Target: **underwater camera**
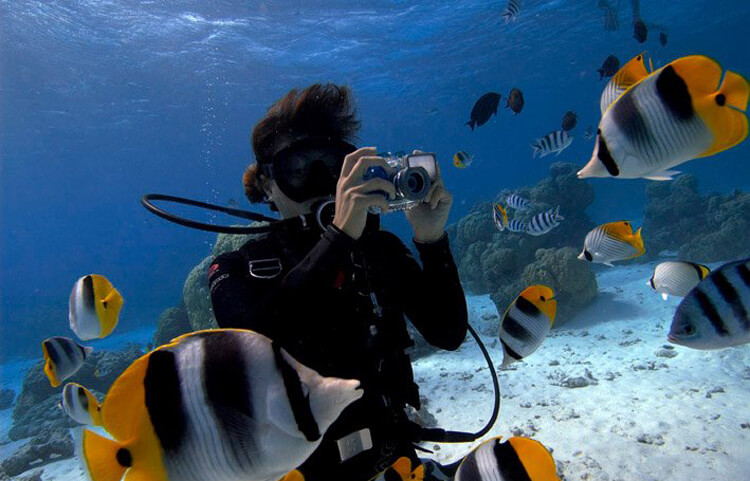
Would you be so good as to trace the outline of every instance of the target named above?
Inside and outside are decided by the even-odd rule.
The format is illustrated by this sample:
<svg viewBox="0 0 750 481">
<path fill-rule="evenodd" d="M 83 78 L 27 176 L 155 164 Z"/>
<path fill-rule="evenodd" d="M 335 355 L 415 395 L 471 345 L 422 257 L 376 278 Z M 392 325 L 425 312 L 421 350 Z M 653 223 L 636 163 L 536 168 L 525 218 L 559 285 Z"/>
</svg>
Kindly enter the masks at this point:
<svg viewBox="0 0 750 481">
<path fill-rule="evenodd" d="M 397 211 L 411 209 L 423 201 L 437 177 L 437 161 L 434 153 L 416 153 L 405 155 L 396 155 L 389 153 L 379 153 L 378 155 L 384 158 L 393 171 L 390 175 L 380 166 L 369 167 L 365 173 L 364 180 L 380 177 L 393 183 L 397 197 L 388 200 L 388 211 Z M 381 190 L 377 192 L 385 194 Z"/>
</svg>

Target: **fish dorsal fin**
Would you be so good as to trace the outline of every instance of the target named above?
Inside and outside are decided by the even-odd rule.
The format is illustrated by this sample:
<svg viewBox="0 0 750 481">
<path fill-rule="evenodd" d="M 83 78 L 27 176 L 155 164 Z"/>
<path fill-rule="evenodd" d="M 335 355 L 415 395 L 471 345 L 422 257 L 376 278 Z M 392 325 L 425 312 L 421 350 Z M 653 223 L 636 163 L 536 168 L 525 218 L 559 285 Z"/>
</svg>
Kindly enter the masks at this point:
<svg viewBox="0 0 750 481">
<path fill-rule="evenodd" d="M 711 272 L 710 268 L 704 265 L 700 264 L 696 264 L 696 265 L 699 269 L 701 274 L 700 276 L 701 280 L 706 278 Z"/>
<path fill-rule="evenodd" d="M 602 228 L 607 234 L 612 236 L 620 240 L 626 241 L 631 239 L 633 235 L 632 225 L 623 221 L 617 221 L 609 223 L 603 225 Z"/>
<path fill-rule="evenodd" d="M 151 352 L 139 358 L 128 367 L 122 375 L 116 379 L 108 392 L 102 405 L 101 414 L 103 425 L 112 436 L 119 440 L 126 440 L 134 437 L 139 427 L 149 416 L 145 403 L 145 391 L 144 382 Z"/>
<path fill-rule="evenodd" d="M 653 70 L 649 71 L 645 64 L 645 51 L 626 63 L 610 80 L 603 92 L 601 97 L 600 106 L 602 114 L 619 98 L 629 89 L 650 75 Z"/>
</svg>

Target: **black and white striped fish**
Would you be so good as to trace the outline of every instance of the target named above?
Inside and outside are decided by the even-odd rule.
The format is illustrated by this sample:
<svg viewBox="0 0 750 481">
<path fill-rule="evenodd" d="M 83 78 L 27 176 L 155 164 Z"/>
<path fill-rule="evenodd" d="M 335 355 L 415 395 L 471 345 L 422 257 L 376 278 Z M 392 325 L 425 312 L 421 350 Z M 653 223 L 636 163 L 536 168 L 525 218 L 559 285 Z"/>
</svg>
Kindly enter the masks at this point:
<svg viewBox="0 0 750 481">
<path fill-rule="evenodd" d="M 521 0 L 508 0 L 507 8 L 503 11 L 502 16 L 505 22 L 508 23 L 516 20 L 521 8 Z"/>
<path fill-rule="evenodd" d="M 454 481 L 560 481 L 556 469 L 556 464 L 550 452 L 539 442 L 530 438 L 512 437 L 503 442 L 499 436 L 486 441 L 481 444 L 463 459 L 454 477 Z"/>
<path fill-rule="evenodd" d="M 72 376 L 82 367 L 86 358 L 93 350 L 93 348 L 81 346 L 72 339 L 65 337 L 54 337 L 44 340 L 42 345 L 43 354 L 45 362 L 44 371 L 49 380 L 52 387 L 59 387 L 63 381 Z"/>
<path fill-rule="evenodd" d="M 718 349 L 750 343 L 750 258 L 725 264 L 710 274 L 688 293 L 678 306 L 673 319 L 668 337 L 670 342 L 692 348 L 705 350 Z"/>
<path fill-rule="evenodd" d="M 506 228 L 511 232 L 518 233 L 524 233 L 527 231 L 528 225 L 524 222 L 516 219 L 512 219 L 507 222 Z"/>
<path fill-rule="evenodd" d="M 681 297 L 685 296 L 702 280 L 712 272 L 707 266 L 685 261 L 666 261 L 657 265 L 652 276 L 647 284 L 653 289 L 661 294 L 663 299 L 666 301 L 669 295 Z"/>
<path fill-rule="evenodd" d="M 534 236 L 540 236 L 549 232 L 561 224 L 559 223 L 564 220 L 563 216 L 559 214 L 559 206 L 555 209 L 551 209 L 533 216 L 528 225 L 527 233 Z"/>
<path fill-rule="evenodd" d="M 81 424 L 98 426 L 102 423 L 101 419 L 100 404 L 94 395 L 86 388 L 76 383 L 67 383 L 64 388 L 62 394 L 62 399 L 60 405 L 65 412 L 75 421 Z"/>
<path fill-rule="evenodd" d="M 557 156 L 572 143 L 573 138 L 567 131 L 559 130 L 555 130 L 540 138 L 536 139 L 531 146 L 533 150 L 533 157 L 536 158 L 537 156 L 541 158 L 552 153 L 556 153 Z"/>
<path fill-rule="evenodd" d="M 523 197 L 516 194 L 510 194 L 506 199 L 507 204 L 514 209 L 519 210 L 526 210 L 533 206 L 533 203 Z"/>
<path fill-rule="evenodd" d="M 744 77 L 731 71 L 722 72 L 721 65 L 706 56 L 687 56 L 679 59 L 652 73 L 628 89 L 606 109 L 599 124 L 596 144 L 590 161 L 578 173 L 579 178 L 597 177 L 642 178 L 653 180 L 671 180 L 677 172 L 668 169 L 698 157 L 706 157 L 730 148 L 743 141 L 748 135 L 748 119 L 744 113 L 750 96 L 750 85 Z"/>
<path fill-rule="evenodd" d="M 102 425 L 113 440 L 86 429 L 79 440 L 83 464 L 92 481 L 121 479 L 127 473 L 127 479 L 170 481 L 198 481 L 277 480 L 303 462 L 319 445 L 325 432 L 347 406 L 362 396 L 359 381 L 325 377 L 299 363 L 270 339 L 253 331 L 234 329 L 216 329 L 197 332 L 182 336 L 136 360 L 113 384 L 101 407 Z"/>
</svg>

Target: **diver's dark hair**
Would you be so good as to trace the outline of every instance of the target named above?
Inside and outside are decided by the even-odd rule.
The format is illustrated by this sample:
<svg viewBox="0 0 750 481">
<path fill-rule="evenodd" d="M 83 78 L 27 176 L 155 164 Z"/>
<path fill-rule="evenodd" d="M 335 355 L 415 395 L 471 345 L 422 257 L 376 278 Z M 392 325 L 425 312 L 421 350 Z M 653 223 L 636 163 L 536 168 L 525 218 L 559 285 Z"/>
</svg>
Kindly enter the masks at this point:
<svg viewBox="0 0 750 481">
<path fill-rule="evenodd" d="M 349 142 L 353 141 L 361 123 L 356 119 L 352 93 L 348 86 L 329 84 L 313 84 L 303 90 L 293 89 L 269 108 L 265 115 L 255 126 L 252 133 L 252 147 L 258 164 L 269 163 L 281 147 L 287 146 L 296 140 L 310 137 Z M 263 202 L 265 198 L 261 185 L 258 165 L 253 163 L 245 171 L 243 178 L 246 195 L 251 202 Z"/>
</svg>

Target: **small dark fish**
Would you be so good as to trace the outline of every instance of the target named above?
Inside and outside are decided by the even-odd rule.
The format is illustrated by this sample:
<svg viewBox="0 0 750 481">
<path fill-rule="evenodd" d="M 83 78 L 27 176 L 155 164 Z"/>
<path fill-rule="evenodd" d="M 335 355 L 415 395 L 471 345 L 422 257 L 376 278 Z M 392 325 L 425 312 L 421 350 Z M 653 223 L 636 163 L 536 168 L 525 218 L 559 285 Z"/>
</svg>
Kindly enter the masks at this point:
<svg viewBox="0 0 750 481">
<path fill-rule="evenodd" d="M 568 111 L 564 116 L 562 120 L 562 131 L 569 131 L 576 127 L 577 123 L 577 114 L 572 111 Z"/>
<path fill-rule="evenodd" d="M 667 45 L 668 38 L 665 32 L 661 32 L 659 36 L 659 41 L 661 46 L 664 47 Z"/>
<path fill-rule="evenodd" d="M 584 137 L 586 140 L 590 140 L 594 137 L 596 133 L 596 129 L 593 126 L 589 125 L 586 129 L 584 133 Z"/>
<path fill-rule="evenodd" d="M 603 12 L 604 23 L 604 27 L 605 31 L 614 31 L 618 30 L 619 26 L 619 20 L 618 13 L 617 9 L 605 0 L 599 0 L 597 5 Z"/>
<path fill-rule="evenodd" d="M 648 29 L 644 21 L 639 18 L 633 23 L 634 29 L 634 38 L 640 43 L 644 43 L 647 39 L 648 33 Z"/>
<path fill-rule="evenodd" d="M 524 106 L 524 99 L 523 94 L 520 90 L 516 88 L 512 88 L 506 100 L 506 108 L 510 108 L 515 114 L 519 114 L 522 110 Z"/>
<path fill-rule="evenodd" d="M 620 62 L 618 58 L 614 55 L 609 55 L 604 61 L 601 68 L 597 70 L 600 75 L 600 80 L 605 77 L 611 77 L 616 74 L 620 67 Z"/>
<path fill-rule="evenodd" d="M 501 95 L 492 91 L 481 96 L 475 103 L 470 115 L 470 120 L 465 124 L 470 126 L 473 132 L 475 126 L 481 126 L 485 124 L 494 113 L 496 115 Z"/>
</svg>

